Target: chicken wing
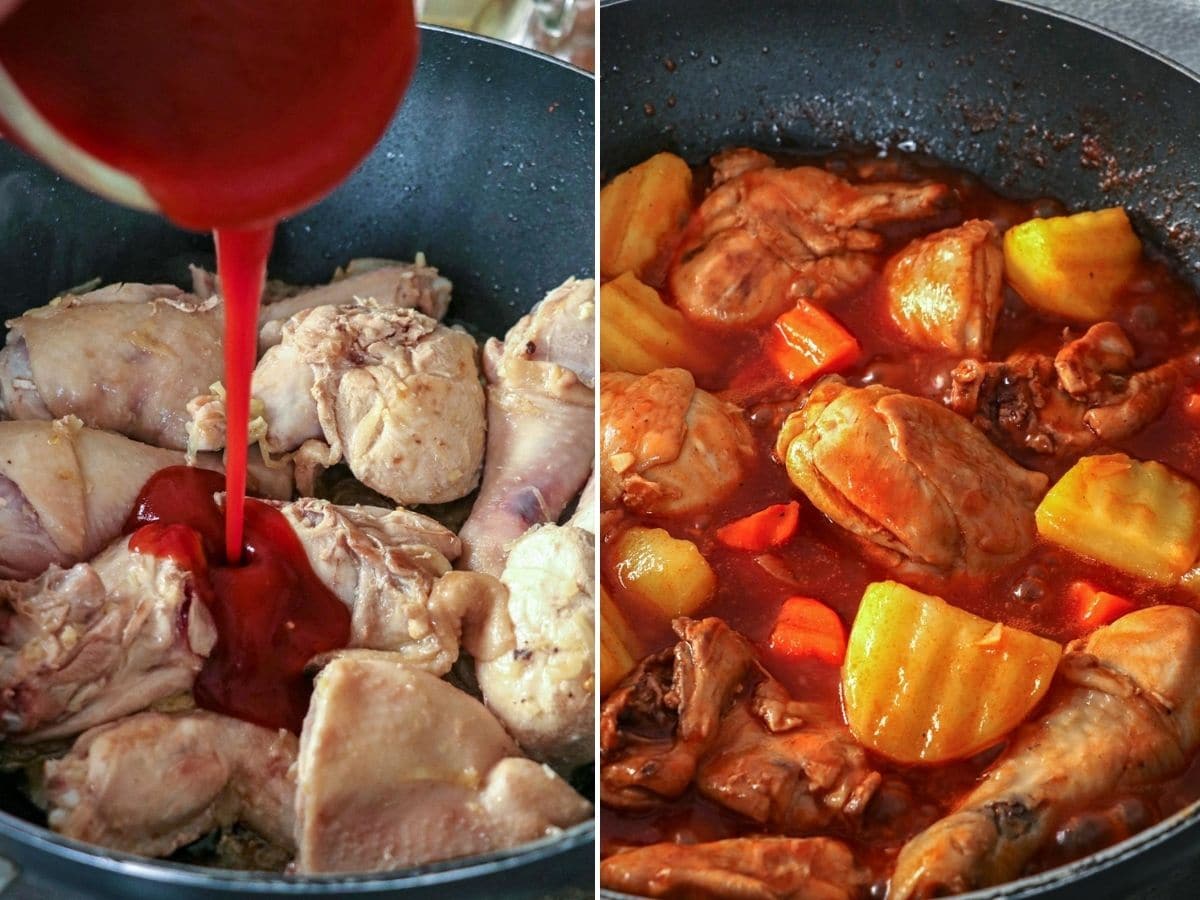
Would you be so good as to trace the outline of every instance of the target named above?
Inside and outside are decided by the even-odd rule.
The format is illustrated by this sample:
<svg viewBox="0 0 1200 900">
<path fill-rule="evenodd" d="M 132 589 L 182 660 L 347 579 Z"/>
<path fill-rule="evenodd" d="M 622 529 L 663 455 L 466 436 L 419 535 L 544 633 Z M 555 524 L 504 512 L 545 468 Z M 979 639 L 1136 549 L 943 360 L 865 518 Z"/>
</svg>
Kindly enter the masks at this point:
<svg viewBox="0 0 1200 900">
<path fill-rule="evenodd" d="M 487 380 L 487 450 L 479 495 L 460 533 L 464 550 L 460 567 L 500 576 L 509 544 L 535 525 L 556 520 L 587 480 L 594 454 L 594 368 L 595 282 L 571 278 L 544 298 L 507 333 L 504 343 L 492 338 L 484 350 L 484 367 Z"/>
<path fill-rule="evenodd" d="M 377 655 L 346 654 L 334 660 L 320 672 L 300 740 L 296 802 L 297 870 L 302 873 L 376 871 L 501 849 L 553 833 L 590 816 L 592 806 L 547 768 L 519 757 L 511 739 L 482 704 L 440 679 Z"/>
<path fill-rule="evenodd" d="M 243 823 L 276 846 L 289 851 L 294 847 L 294 771 L 298 745 L 296 736 L 209 712 L 195 711 L 179 715 L 145 712 L 82 733 L 66 757 L 46 762 L 44 786 L 50 828 L 66 836 L 112 849 L 151 856 L 164 856 L 216 829 Z"/>
<path fill-rule="evenodd" d="M 622 504 L 632 511 L 652 515 L 678 515 L 702 511 L 726 497 L 741 480 L 744 467 L 753 453 L 750 430 L 735 407 L 696 387 L 692 375 L 684 369 L 661 369 L 642 377 L 620 372 L 602 372 L 600 388 L 602 426 L 600 456 L 601 498 L 606 508 Z"/>
<path fill-rule="evenodd" d="M 1044 713 L 1016 733 L 1006 751 L 977 788 L 952 813 L 906 843 L 898 857 L 888 896 L 903 900 L 939 896 L 994 885 L 1016 878 L 1038 849 L 1052 839 L 1059 823 L 1077 810 L 1110 798 L 1114 791 L 1162 781 L 1183 770 L 1200 745 L 1200 684 L 1194 676 L 1200 664 L 1200 614 L 1184 607 L 1160 606 L 1134 612 L 1071 646 L 1060 662 L 1058 687 Z"/>
<path fill-rule="evenodd" d="M 837 379 L 826 379 L 814 388 L 804 406 L 786 419 L 775 447 L 793 483 L 828 517 L 861 540 L 863 547 L 889 565 L 913 574 L 940 577 L 956 572 L 986 572 L 1018 558 L 1031 547 L 1036 533 L 1034 511 L 1047 485 L 1046 476 L 1020 468 L 972 426 L 937 403 L 880 386 L 853 389 Z"/>
<path fill-rule="evenodd" d="M 668 282 L 681 311 L 689 318 L 715 326 L 740 327 L 762 324 L 778 316 L 799 298 L 826 302 L 863 286 L 876 269 L 883 239 L 874 229 L 890 222 L 927 218 L 939 210 L 950 195 L 949 187 L 935 183 L 878 183 L 853 185 L 825 170 L 811 167 L 777 168 L 759 157 L 734 161 L 726 153 L 717 168 L 723 179 L 707 196 L 689 223 Z"/>
<path fill-rule="evenodd" d="M 7 344 L 0 352 L 0 405 L 10 419 L 51 419 L 74 414 L 90 427 L 110 430 L 163 448 L 184 449 L 187 445 L 187 402 L 220 378 L 222 367 L 222 314 L 216 299 L 203 301 L 174 287 L 160 285 L 116 284 L 78 296 L 66 295 L 8 322 Z"/>
</svg>

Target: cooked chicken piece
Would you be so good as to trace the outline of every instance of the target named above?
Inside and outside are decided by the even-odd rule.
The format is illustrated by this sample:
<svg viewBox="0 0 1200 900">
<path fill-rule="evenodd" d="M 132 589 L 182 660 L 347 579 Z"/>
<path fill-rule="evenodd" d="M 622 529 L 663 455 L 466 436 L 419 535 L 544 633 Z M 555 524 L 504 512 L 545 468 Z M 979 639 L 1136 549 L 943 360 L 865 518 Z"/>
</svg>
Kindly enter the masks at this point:
<svg viewBox="0 0 1200 900">
<path fill-rule="evenodd" d="M 216 639 L 214 625 L 204 604 L 193 601 L 198 591 L 191 571 L 176 560 L 129 550 L 129 539 L 122 537 L 92 561 L 64 570 L 54 567 L 34 581 L 0 583 L 0 735 L 29 742 L 74 734 L 144 709 L 156 701 L 189 688 Z"/>
<path fill-rule="evenodd" d="M 322 306 L 300 312 L 284 324 L 282 342 L 268 350 L 256 368 L 251 389 L 266 423 L 265 444 L 272 453 L 296 450 L 297 476 L 302 493 L 310 494 L 316 473 L 344 458 L 357 480 L 400 504 L 441 503 L 465 496 L 477 485 L 484 451 L 485 403 L 477 362 L 477 344 L 465 331 L 440 325 L 432 318 L 409 309 L 385 309 L 369 304 L 355 307 Z M 187 406 L 193 417 L 192 444 L 207 451 L 225 445 L 224 394 L 198 396 Z"/>
<path fill-rule="evenodd" d="M 1058 683 L 1043 714 L 1017 731 L 1006 751 L 977 788 L 952 813 L 912 839 L 900 852 L 888 896 L 900 899 L 942 896 L 997 884 L 1016 878 L 1033 855 L 1052 838 L 1059 823 L 1077 810 L 1103 801 L 1118 790 L 1132 789 L 1162 781 L 1182 771 L 1200 747 L 1200 681 L 1195 676 L 1200 664 L 1200 614 L 1184 607 L 1160 606 L 1135 612 L 1071 645 L 1059 665 Z"/>
<path fill-rule="evenodd" d="M 484 367 L 487 380 L 487 445 L 483 478 L 478 497 L 460 532 L 464 550 L 460 567 L 500 576 L 509 545 L 534 525 L 556 521 L 588 477 L 594 454 L 594 389 L 595 282 L 571 278 L 544 298 L 507 333 L 504 343 L 492 338 L 484 350 Z"/>
<path fill-rule="evenodd" d="M 971 220 L 961 225 L 917 239 L 889 261 L 883 274 L 889 314 L 915 346 L 945 349 L 955 353 L 986 358 L 990 351 L 993 333 L 1002 304 L 1003 254 L 995 226 L 984 220 Z"/>
<path fill-rule="evenodd" d="M 774 160 L 767 155 L 751 148 L 741 147 L 722 151 L 710 158 L 709 162 L 713 172 L 712 188 L 714 188 L 748 172 L 776 167 Z"/>
<path fill-rule="evenodd" d="M 259 354 L 281 341 L 283 324 L 299 312 L 321 306 L 342 306 L 360 304 L 369 299 L 376 307 L 390 309 L 414 309 L 437 320 L 445 316 L 451 297 L 452 282 L 438 274 L 437 269 L 426 264 L 423 255 L 419 254 L 415 262 L 406 263 L 387 260 L 365 259 L 351 261 L 342 274 L 327 285 L 303 290 L 289 297 L 268 303 L 266 297 L 260 313 Z"/>
<path fill-rule="evenodd" d="M 600 466 L 602 503 L 608 508 L 621 503 L 631 511 L 651 515 L 680 515 L 702 511 L 723 499 L 741 482 L 744 465 L 753 454 L 752 437 L 739 409 L 696 387 L 692 375 L 684 369 L 660 369 L 642 377 L 620 372 L 602 372 L 600 390 L 601 411 Z"/>
<path fill-rule="evenodd" d="M 694 621 L 680 618 L 672 624 L 681 641 L 672 649 L 645 659 L 602 704 L 600 793 L 605 803 L 620 809 L 646 809 L 682 795 L 692 783 L 703 796 L 762 825 L 802 832 L 861 817 L 880 782 L 880 775 L 870 768 L 865 753 L 841 723 L 825 722 L 816 708 L 792 700 L 783 687 L 762 668 L 748 642 L 717 618 Z"/>
<path fill-rule="evenodd" d="M 347 654 L 333 660 L 320 672 L 300 740 L 296 802 L 297 870 L 302 873 L 377 871 L 506 848 L 550 834 L 591 816 L 591 806 L 547 768 L 519 757 L 515 745 L 482 704 L 440 679 L 377 655 Z"/>
<path fill-rule="evenodd" d="M 1097 447 L 1130 437 L 1162 415 L 1179 379 L 1175 366 L 1169 363 L 1138 372 L 1133 369 L 1134 349 L 1118 324 L 1107 322 L 1092 326 L 1082 337 L 1066 342 L 1053 359 L 1039 353 L 1019 352 L 999 364 L 966 359 L 953 370 L 949 406 L 984 430 L 996 443 L 1027 463 L 1056 472 Z"/>
<path fill-rule="evenodd" d="M 775 450 L 794 484 L 827 516 L 859 538 L 866 551 L 913 576 L 941 577 L 956 572 L 984 573 L 1017 559 L 1031 547 L 1036 534 L 1034 511 L 1047 485 L 1046 476 L 1021 469 L 971 425 L 937 403 L 880 386 L 853 389 L 834 377 L 818 383 L 801 409 L 789 415 L 780 432 Z"/>
<path fill-rule="evenodd" d="M 187 402 L 220 378 L 222 317 L 216 300 L 201 301 L 177 288 L 159 285 L 116 284 L 78 296 L 66 295 L 10 321 L 6 345 L 0 352 L 0 404 L 9 419 L 51 419 L 74 414 L 90 427 L 110 430 L 161 447 L 180 449 L 187 447 Z"/>
<path fill-rule="evenodd" d="M 594 755 L 594 629 L 595 623 L 594 536 L 578 527 L 549 524 L 532 529 L 513 544 L 500 580 L 507 589 L 506 608 L 510 639 L 494 644 L 490 655 L 469 647 L 476 660 L 476 676 L 486 704 L 527 755 L 563 770 L 591 761 Z"/>
<path fill-rule="evenodd" d="M 598 527 L 598 514 L 599 516 L 597 473 L 594 469 L 577 501 L 576 509 L 568 523 L 588 531 L 595 535 Z"/>
<path fill-rule="evenodd" d="M 92 729 L 80 735 L 67 757 L 45 763 L 45 790 L 50 828 L 66 836 L 116 850 L 162 857 L 214 830 L 241 822 L 275 845 L 290 851 L 293 847 L 295 778 L 290 770 L 297 757 L 298 739 L 284 730 L 276 731 L 210 712 L 196 711 L 180 715 L 146 712 Z"/>
<path fill-rule="evenodd" d="M 880 183 L 853 185 L 822 169 L 810 167 L 777 168 L 758 157 L 742 158 L 733 166 L 742 172 L 721 182 L 705 198 L 685 232 L 678 260 L 670 274 L 669 284 L 682 312 L 693 320 L 719 326 L 742 327 L 765 323 L 783 312 L 799 298 L 827 302 L 863 286 L 875 270 L 884 239 L 873 229 L 891 222 L 927 218 L 943 206 L 951 191 L 945 185 L 934 183 Z M 718 165 L 728 167 L 733 158 L 727 153 Z"/>
<path fill-rule="evenodd" d="M 52 565 L 69 566 L 91 557 L 118 536 L 144 483 L 160 469 L 185 464 L 183 453 L 145 445 L 113 433 L 84 427 L 75 416 L 53 421 L 0 421 L 0 578 L 32 579 Z M 249 482 L 251 492 L 283 499 L 292 495 L 290 466 L 268 469 L 257 461 L 251 468 Z M 200 467 L 221 470 L 218 456 L 202 453 L 196 461 Z"/>
<path fill-rule="evenodd" d="M 847 846 L 829 838 L 748 837 L 688 845 L 661 843 L 619 852 L 600 862 L 600 881 L 604 888 L 638 896 L 699 900 L 703 898 L 736 898 L 740 900 L 854 900 L 867 884 L 867 872 L 856 864 Z"/>
</svg>

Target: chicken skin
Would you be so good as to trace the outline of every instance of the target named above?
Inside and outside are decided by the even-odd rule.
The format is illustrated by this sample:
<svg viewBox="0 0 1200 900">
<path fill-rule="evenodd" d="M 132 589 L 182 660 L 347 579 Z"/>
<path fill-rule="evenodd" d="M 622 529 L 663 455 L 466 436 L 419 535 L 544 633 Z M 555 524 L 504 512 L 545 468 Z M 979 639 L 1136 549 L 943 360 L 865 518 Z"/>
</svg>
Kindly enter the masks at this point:
<svg viewBox="0 0 1200 900">
<path fill-rule="evenodd" d="M 888 565 L 915 576 L 943 577 L 956 572 L 986 572 L 1021 557 L 1033 543 L 1036 532 L 1034 511 L 1047 485 L 1046 476 L 1020 468 L 972 426 L 937 403 L 881 386 L 852 388 L 833 377 L 816 385 L 804 406 L 789 416 L 780 431 L 775 452 L 785 463 L 790 479 L 821 511 L 860 540 L 864 549 Z"/>
<path fill-rule="evenodd" d="M 216 829 L 242 823 L 275 845 L 290 851 L 294 846 L 293 808 L 295 791 L 293 767 L 299 747 L 295 736 L 203 710 L 174 715 L 145 712 L 84 732 L 64 758 L 45 763 L 45 794 L 50 828 L 66 836 L 116 850 L 152 856 L 164 856 Z"/>
<path fill-rule="evenodd" d="M 1184 607 L 1158 606 L 1134 612 L 1072 644 L 1060 662 L 1057 689 L 1044 713 L 1018 730 L 998 762 L 955 811 L 909 841 L 898 857 L 888 896 L 902 900 L 940 896 L 998 884 L 1017 877 L 1039 848 L 1052 840 L 1059 823 L 1074 812 L 1109 797 L 1118 789 L 1135 788 L 1167 779 L 1183 770 L 1200 745 L 1200 684 L 1194 675 L 1200 666 L 1200 614 Z"/>
<path fill-rule="evenodd" d="M 724 154 L 717 169 L 721 182 L 709 193 L 689 223 L 668 282 L 681 311 L 691 319 L 714 326 L 747 327 L 771 321 L 799 299 L 827 302 L 863 286 L 876 270 L 884 238 L 873 229 L 891 222 L 925 219 L 945 205 L 950 190 L 942 184 L 876 183 L 853 185 L 826 170 L 810 167 L 776 168 L 760 156 L 743 160 Z"/>
<path fill-rule="evenodd" d="M 662 369 L 641 377 L 619 371 L 601 374 L 600 394 L 602 422 L 600 460 L 601 496 L 604 507 L 623 505 L 629 510 L 650 515 L 678 515 L 701 511 L 725 498 L 741 480 L 743 468 L 753 452 L 750 430 L 742 418 L 739 409 L 696 387 L 692 375 L 684 369 Z"/>
</svg>

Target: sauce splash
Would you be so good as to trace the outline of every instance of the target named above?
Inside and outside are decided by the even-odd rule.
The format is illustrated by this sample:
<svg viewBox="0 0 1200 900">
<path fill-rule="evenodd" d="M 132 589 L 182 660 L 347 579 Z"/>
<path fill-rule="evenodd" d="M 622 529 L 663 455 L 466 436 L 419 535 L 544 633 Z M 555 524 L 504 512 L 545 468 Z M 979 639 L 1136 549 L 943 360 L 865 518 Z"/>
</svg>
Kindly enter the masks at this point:
<svg viewBox="0 0 1200 900">
<path fill-rule="evenodd" d="M 246 501 L 244 562 L 232 566 L 224 552 L 223 515 L 213 496 L 224 487 L 221 474 L 188 467 L 170 467 L 155 474 L 143 488 L 125 528 L 132 550 L 175 559 L 193 573 L 199 594 L 212 616 L 219 636 L 194 685 L 193 694 L 199 707 L 269 727 L 300 731 L 311 694 L 311 684 L 303 669 L 314 655 L 348 646 L 351 620 L 348 608 L 315 576 L 302 545 L 285 517 L 274 507 L 256 500 Z"/>
</svg>

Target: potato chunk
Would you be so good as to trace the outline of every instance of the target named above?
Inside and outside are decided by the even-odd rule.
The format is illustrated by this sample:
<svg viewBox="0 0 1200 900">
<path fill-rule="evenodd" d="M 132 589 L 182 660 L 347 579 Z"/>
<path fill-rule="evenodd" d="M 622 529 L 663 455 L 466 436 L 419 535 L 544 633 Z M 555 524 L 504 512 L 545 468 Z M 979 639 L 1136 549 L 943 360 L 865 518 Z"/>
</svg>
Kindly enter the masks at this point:
<svg viewBox="0 0 1200 900">
<path fill-rule="evenodd" d="M 934 763 L 968 756 L 990 746 L 1019 724 L 1047 691 L 1061 655 L 1061 647 L 1056 642 L 976 616 L 895 582 L 879 582 L 867 586 L 850 635 L 841 679 L 847 722 L 858 740 L 871 749 L 903 763 Z"/>
<path fill-rule="evenodd" d="M 621 587 L 639 602 L 661 611 L 668 621 L 680 615 L 690 615 L 710 599 L 716 588 L 716 576 L 696 545 L 687 540 L 673 538 L 665 529 L 634 527 L 624 532 L 613 547 L 614 570 Z"/>
<path fill-rule="evenodd" d="M 1038 531 L 1044 537 L 1079 554 L 1163 584 L 1177 583 L 1200 556 L 1200 489 L 1192 481 L 1156 461 L 1141 462 L 1122 454 L 1083 457 L 1048 492 L 1036 511 Z"/>
<path fill-rule="evenodd" d="M 1098 211 L 1027 221 L 1010 229 L 1004 237 L 1004 260 L 1007 279 L 1027 303 L 1043 311 L 1073 319 L 1092 322 L 1108 318 L 1112 313 L 1118 291 L 1131 276 L 1141 253 L 1141 243 L 1133 231 L 1124 209 L 1116 207 Z"/>
<path fill-rule="evenodd" d="M 600 191 L 601 278 L 607 280 L 629 271 L 643 278 L 648 268 L 664 251 L 667 241 L 681 230 L 691 212 L 692 174 L 685 161 L 664 151 L 619 175 Z"/>
<path fill-rule="evenodd" d="M 713 349 L 708 339 L 687 322 L 679 311 L 665 304 L 655 289 L 643 283 L 631 272 L 626 272 L 601 287 L 601 369 L 644 375 L 661 368 L 683 368 L 695 375 L 710 371 L 714 359 Z"/>
<path fill-rule="evenodd" d="M 632 670 L 636 657 L 640 656 L 640 648 L 636 636 L 623 614 L 602 584 L 601 589 L 600 667 L 601 675 L 601 696 L 605 696 Z"/>
</svg>

